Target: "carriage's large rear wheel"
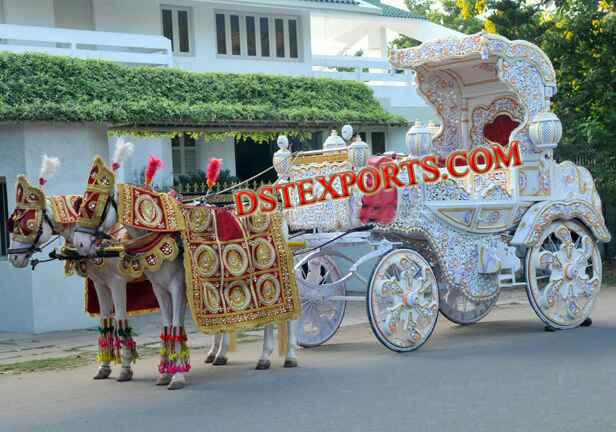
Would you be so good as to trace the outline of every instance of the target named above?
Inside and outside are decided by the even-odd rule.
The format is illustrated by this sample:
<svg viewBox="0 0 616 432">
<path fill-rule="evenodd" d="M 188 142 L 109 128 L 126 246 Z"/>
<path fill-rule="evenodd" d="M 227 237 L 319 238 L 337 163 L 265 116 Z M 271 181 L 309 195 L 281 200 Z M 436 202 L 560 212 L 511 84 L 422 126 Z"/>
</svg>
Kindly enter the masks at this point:
<svg viewBox="0 0 616 432">
<path fill-rule="evenodd" d="M 346 300 L 331 298 L 335 296 L 344 296 L 346 292 L 345 283 L 329 285 L 341 278 L 341 271 L 333 258 L 322 254 L 318 254 L 310 259 L 296 270 L 296 279 L 298 284 L 302 308 L 301 314 L 297 324 L 297 338 L 299 346 L 308 347 L 315 347 L 327 342 L 336 332 L 342 323 L 346 308 Z"/>
<path fill-rule="evenodd" d="M 527 251 L 526 262 L 527 292 L 532 307 L 541 320 L 551 328 L 562 329 L 577 327 L 589 317 L 599 292 L 602 278 L 602 263 L 597 244 L 587 229 L 576 221 L 557 221 L 547 227 L 539 239 L 538 243 Z"/>
<path fill-rule="evenodd" d="M 428 340 L 434 329 L 437 321 L 439 308 L 439 297 L 437 281 L 429 264 L 420 254 L 413 250 L 404 248 L 400 248 L 391 251 L 382 257 L 374 269 L 370 281 L 367 297 L 367 311 L 372 331 L 382 344 L 393 351 L 402 352 L 414 351 L 419 348 Z"/>
</svg>

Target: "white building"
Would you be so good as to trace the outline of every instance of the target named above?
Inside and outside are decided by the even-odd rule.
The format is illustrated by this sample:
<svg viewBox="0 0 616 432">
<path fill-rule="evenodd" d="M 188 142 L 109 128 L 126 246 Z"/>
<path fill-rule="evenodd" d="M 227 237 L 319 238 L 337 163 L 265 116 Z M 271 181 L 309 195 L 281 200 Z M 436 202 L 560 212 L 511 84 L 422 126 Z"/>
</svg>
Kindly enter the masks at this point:
<svg viewBox="0 0 616 432">
<path fill-rule="evenodd" d="M 412 76 L 391 72 L 386 57 L 387 43 L 400 33 L 421 41 L 458 33 L 376 0 L 228 0 L 211 1 L 103 0 L 0 0 L 0 50 L 17 53 L 36 52 L 108 60 L 124 64 L 179 68 L 196 72 L 261 73 L 366 81 L 386 110 L 410 119 L 433 120 L 433 114 L 416 93 Z M 36 179 L 41 153 L 48 153 L 64 160 L 64 170 L 46 187 L 49 194 L 82 193 L 90 162 L 97 153 L 106 158 L 115 141 L 104 127 L 72 124 L 12 123 L 0 120 L 0 212 L 14 207 L 15 178 L 20 173 Z M 12 269 L 4 257 L 0 257 L 0 331 L 40 332 L 89 326 L 93 323 L 83 312 L 82 279 L 65 278 L 59 263 L 43 265 L 35 271 Z M 255 143 L 228 139 L 218 142 L 206 142 L 182 136 L 174 138 L 130 138 L 137 146 L 137 153 L 123 169 L 119 180 L 133 181 L 151 153 L 167 162 L 158 182 L 172 184 L 175 175 L 189 173 L 203 167 L 210 156 L 224 157 L 224 167 L 244 179 L 270 163 L 273 146 L 266 144 L 255 153 Z M 382 126 L 359 130 L 375 153 L 403 148 L 405 129 Z M 325 130 L 313 137 L 316 144 L 325 139 Z"/>
</svg>

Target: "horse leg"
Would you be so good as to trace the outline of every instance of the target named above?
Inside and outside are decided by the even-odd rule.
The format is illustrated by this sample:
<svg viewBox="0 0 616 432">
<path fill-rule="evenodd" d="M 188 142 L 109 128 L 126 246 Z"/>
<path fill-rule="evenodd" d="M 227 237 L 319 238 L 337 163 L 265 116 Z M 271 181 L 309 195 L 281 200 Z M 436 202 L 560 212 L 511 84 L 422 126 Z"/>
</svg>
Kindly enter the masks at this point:
<svg viewBox="0 0 616 432">
<path fill-rule="evenodd" d="M 229 346 L 229 333 L 225 333 L 222 334 L 220 347 L 216 354 L 216 356 L 213 362 L 213 365 L 226 365 L 228 361 L 227 354 Z"/>
<path fill-rule="evenodd" d="M 206 358 L 205 363 L 211 363 L 215 360 L 216 354 L 219 350 L 221 347 L 221 343 L 223 338 L 223 334 L 222 333 L 218 333 L 214 335 L 214 342 L 207 354 Z"/>
<path fill-rule="evenodd" d="M 128 324 L 126 290 L 126 280 L 119 278 L 114 278 L 109 284 L 115 308 L 115 313 L 118 329 L 118 334 L 120 346 L 122 367 L 120 374 L 117 379 L 118 383 L 132 380 L 133 372 L 130 365 L 135 362 L 138 357 L 136 348 L 136 344 L 132 336 L 132 329 Z"/>
<path fill-rule="evenodd" d="M 187 336 L 184 327 L 184 321 L 186 310 L 186 300 L 184 278 L 183 272 L 175 273 L 181 277 L 174 277 L 169 285 L 169 289 L 171 293 L 173 310 L 173 333 L 175 337 L 173 342 L 173 346 L 176 356 L 174 367 L 174 373 L 171 381 L 168 386 L 169 391 L 183 388 L 187 382 L 184 374 L 190 370 L 190 352 L 187 345 Z"/>
<path fill-rule="evenodd" d="M 100 310 L 100 321 L 98 329 L 98 350 L 97 359 L 99 366 L 97 373 L 93 378 L 96 380 L 105 379 L 109 377 L 111 373 L 111 363 L 113 359 L 114 328 L 112 314 L 112 300 L 110 291 L 108 287 L 99 281 L 93 281 L 97 296 Z"/>
<path fill-rule="evenodd" d="M 150 279 L 154 293 L 157 299 L 161 312 L 162 327 L 161 338 L 161 349 L 159 369 L 159 377 L 156 384 L 159 385 L 167 385 L 171 382 L 172 374 L 167 371 L 170 363 L 169 358 L 169 344 L 171 336 L 172 310 L 172 304 L 171 297 L 166 289 L 158 284 L 155 283 Z"/>
<path fill-rule="evenodd" d="M 297 350 L 296 324 L 297 321 L 289 321 L 284 324 L 288 326 L 288 338 L 286 358 L 285 357 L 284 367 L 287 368 L 297 367 L 298 365 L 296 349 Z"/>
<path fill-rule="evenodd" d="M 264 329 L 263 349 L 256 368 L 258 370 L 262 370 L 269 369 L 271 365 L 270 357 L 273 351 L 274 347 L 274 324 L 267 324 Z"/>
</svg>

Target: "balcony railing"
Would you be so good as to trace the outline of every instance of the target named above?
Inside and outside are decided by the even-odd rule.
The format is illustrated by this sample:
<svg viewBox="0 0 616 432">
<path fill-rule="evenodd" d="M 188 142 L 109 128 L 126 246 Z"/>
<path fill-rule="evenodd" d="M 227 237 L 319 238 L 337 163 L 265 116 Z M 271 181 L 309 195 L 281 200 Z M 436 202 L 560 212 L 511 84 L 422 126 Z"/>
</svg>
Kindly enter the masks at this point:
<svg viewBox="0 0 616 432">
<path fill-rule="evenodd" d="M 398 84 L 415 85 L 415 80 L 414 75 L 408 71 L 397 71 L 392 69 L 387 59 L 367 57 L 339 56 L 315 55 L 312 58 L 312 71 L 314 76 L 337 79 L 356 80 L 367 82 L 382 82 L 392 84 Z"/>
<path fill-rule="evenodd" d="M 98 59 L 133 65 L 173 66 L 173 57 L 170 40 L 161 36 L 93 31 L 1 24 L 0 29 L 0 51 L 7 51 L 15 53 L 35 52 L 71 56 L 86 59 Z"/>
</svg>

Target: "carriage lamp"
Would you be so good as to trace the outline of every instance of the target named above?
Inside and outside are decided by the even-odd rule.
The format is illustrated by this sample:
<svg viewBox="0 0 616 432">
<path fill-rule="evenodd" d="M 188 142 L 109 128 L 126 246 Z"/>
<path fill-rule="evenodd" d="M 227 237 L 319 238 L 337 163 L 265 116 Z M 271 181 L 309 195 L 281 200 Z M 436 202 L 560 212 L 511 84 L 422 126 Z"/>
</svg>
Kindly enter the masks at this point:
<svg viewBox="0 0 616 432">
<path fill-rule="evenodd" d="M 432 121 L 430 121 L 427 126 L 427 128 L 431 134 L 433 138 L 437 135 L 440 129 L 440 126 L 436 126 Z"/>
<path fill-rule="evenodd" d="M 347 145 L 346 144 L 343 138 L 338 135 L 336 130 L 332 130 L 331 134 L 330 135 L 325 141 L 323 144 L 323 149 L 327 150 L 330 149 L 343 148 Z"/>
<path fill-rule="evenodd" d="M 277 138 L 277 143 L 279 150 L 275 152 L 273 159 L 273 166 L 277 173 L 279 178 L 283 179 L 287 179 L 289 175 L 289 169 L 291 156 L 291 152 L 288 150 L 289 144 L 288 137 L 282 135 Z"/>
<path fill-rule="evenodd" d="M 361 169 L 367 165 L 369 153 L 369 148 L 368 144 L 361 140 L 359 133 L 355 138 L 355 139 L 348 148 L 348 159 L 354 169 Z"/>
<path fill-rule="evenodd" d="M 347 142 L 351 140 L 353 136 L 353 129 L 351 125 L 347 124 L 342 127 L 341 132 L 342 138 Z"/>
<path fill-rule="evenodd" d="M 540 112 L 533 116 L 529 123 L 529 136 L 534 146 L 541 151 L 550 151 L 556 148 L 562 136 L 562 125 L 558 117 L 553 112 Z"/>
<path fill-rule="evenodd" d="M 428 128 L 422 126 L 420 121 L 417 120 L 414 126 L 410 128 L 406 135 L 406 143 L 409 154 L 409 156 L 418 157 L 422 157 L 430 154 L 432 146 L 432 135 Z"/>
</svg>

